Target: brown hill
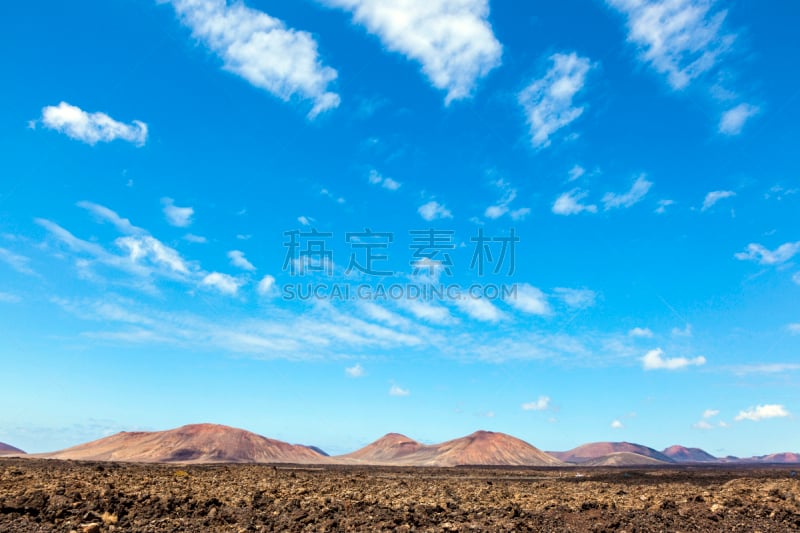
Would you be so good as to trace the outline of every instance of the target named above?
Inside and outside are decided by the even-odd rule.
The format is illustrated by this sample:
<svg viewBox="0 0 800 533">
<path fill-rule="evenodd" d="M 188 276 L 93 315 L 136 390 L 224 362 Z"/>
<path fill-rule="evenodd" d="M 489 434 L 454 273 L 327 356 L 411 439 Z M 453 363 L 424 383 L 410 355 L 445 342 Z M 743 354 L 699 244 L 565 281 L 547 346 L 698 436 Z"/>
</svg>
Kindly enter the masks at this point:
<svg viewBox="0 0 800 533">
<path fill-rule="evenodd" d="M 600 458 L 609 455 L 622 452 L 628 452 L 655 459 L 667 463 L 672 463 L 676 461 L 654 449 L 639 444 L 624 442 L 596 442 L 586 444 L 565 452 L 547 452 L 565 462 L 581 464 L 591 460 Z"/>
<path fill-rule="evenodd" d="M 778 453 L 757 457 L 758 462 L 769 463 L 790 463 L 788 464 L 800 463 L 800 453 L 783 452 L 785 453 Z"/>
<path fill-rule="evenodd" d="M 165 431 L 149 432 L 123 432 L 104 438 L 56 452 L 39 455 L 48 458 L 83 460 L 166 463 L 175 462 L 206 463 L 318 463 L 328 461 L 325 457 L 308 447 L 271 439 L 243 430 L 222 425 L 206 424 L 196 424 Z"/>
<path fill-rule="evenodd" d="M 422 444 L 401 434 L 395 433 L 389 433 L 370 444 L 352 453 L 337 457 L 337 459 L 344 459 L 355 462 L 361 462 L 367 464 L 381 464 L 394 463 L 424 447 Z"/>
<path fill-rule="evenodd" d="M 677 462 L 718 462 L 719 460 L 715 457 L 701 449 L 697 448 L 689 448 L 678 445 L 673 445 L 662 451 L 663 454 Z"/>
<path fill-rule="evenodd" d="M 358 462 L 372 464 L 386 464 L 410 466 L 454 466 L 465 465 L 520 466 L 558 466 L 564 463 L 521 440 L 506 434 L 483 431 L 478 431 L 468 436 L 433 445 L 423 445 L 404 436 L 396 434 L 390 434 L 367 446 L 353 453 L 335 458 L 344 462 Z"/>
<path fill-rule="evenodd" d="M 647 466 L 666 465 L 670 463 L 647 456 L 631 452 L 617 452 L 580 462 L 580 466 Z"/>
<path fill-rule="evenodd" d="M 25 452 L 20 449 L 4 443 L 0 442 L 0 455 L 12 455 L 25 454 Z"/>
</svg>

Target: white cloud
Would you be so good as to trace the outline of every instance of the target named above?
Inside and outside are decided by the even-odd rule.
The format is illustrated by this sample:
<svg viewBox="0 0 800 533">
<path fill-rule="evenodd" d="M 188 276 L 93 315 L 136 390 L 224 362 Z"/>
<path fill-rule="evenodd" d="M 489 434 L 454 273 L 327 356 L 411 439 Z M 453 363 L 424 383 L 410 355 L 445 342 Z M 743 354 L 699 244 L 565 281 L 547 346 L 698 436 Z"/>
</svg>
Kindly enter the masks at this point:
<svg viewBox="0 0 800 533">
<path fill-rule="evenodd" d="M 539 149 L 550 145 L 552 135 L 578 118 L 583 112 L 583 107 L 573 107 L 574 96 L 583 89 L 591 65 L 588 58 L 582 57 L 573 52 L 569 54 L 554 54 L 549 58 L 552 65 L 543 78 L 536 80 L 520 93 L 518 99 L 525 111 L 530 130 L 532 144 Z"/>
<path fill-rule="evenodd" d="M 674 337 L 693 337 L 693 329 L 691 324 L 687 323 L 683 329 L 675 327 L 671 331 L 671 335 Z"/>
<path fill-rule="evenodd" d="M 720 133 L 728 135 L 736 135 L 740 134 L 746 122 L 759 113 L 760 108 L 746 103 L 742 103 L 724 112 L 721 117 L 718 129 Z"/>
<path fill-rule="evenodd" d="M 576 164 L 569 170 L 568 175 L 568 181 L 574 181 L 578 179 L 584 175 L 586 171 L 582 166 Z"/>
<path fill-rule="evenodd" d="M 516 221 L 523 220 L 531 213 L 531 208 L 525 207 L 513 210 L 509 213 L 512 219 L 512 220 Z"/>
<path fill-rule="evenodd" d="M 184 234 L 183 239 L 189 242 L 197 244 L 202 244 L 207 243 L 207 238 L 197 235 L 190 233 L 189 233 L 185 235 Z"/>
<path fill-rule="evenodd" d="M 247 259 L 242 251 L 236 250 L 232 250 L 227 253 L 227 257 L 229 258 L 231 265 L 246 271 L 255 271 L 256 267 Z"/>
<path fill-rule="evenodd" d="M 382 187 L 389 190 L 394 191 L 399 189 L 402 185 L 402 184 L 388 177 L 383 180 Z"/>
<path fill-rule="evenodd" d="M 509 213 L 513 220 L 518 220 L 522 219 L 529 214 L 530 208 L 521 208 L 510 212 L 510 204 L 517 198 L 517 190 L 511 186 L 508 182 L 502 179 L 499 179 L 493 183 L 502 193 L 501 198 L 493 205 L 486 208 L 484 215 L 490 219 L 495 219 L 499 218 L 507 213 Z"/>
<path fill-rule="evenodd" d="M 800 323 L 793 323 L 787 325 L 786 328 L 791 334 L 800 334 Z"/>
<path fill-rule="evenodd" d="M 47 106 L 42 109 L 41 123 L 46 127 L 65 134 L 71 138 L 93 145 L 99 142 L 110 142 L 117 139 L 121 139 L 132 143 L 138 146 L 143 146 L 146 142 L 148 131 L 147 125 L 143 122 L 135 120 L 130 124 L 126 124 L 116 121 L 106 114 L 98 112 L 88 113 L 79 108 L 62 101 L 58 106 Z"/>
<path fill-rule="evenodd" d="M 735 192 L 726 190 L 722 191 L 714 191 L 710 192 L 706 195 L 702 206 L 701 211 L 705 211 L 709 209 L 718 202 L 723 199 L 732 197 L 737 196 Z"/>
<path fill-rule="evenodd" d="M 323 65 L 319 57 L 317 43 L 310 33 L 289 28 L 282 21 L 257 10 L 248 7 L 242 2 L 229 3 L 225 0 L 169 0 L 182 22 L 191 29 L 194 37 L 202 42 L 223 60 L 225 69 L 243 78 L 256 87 L 266 90 L 285 102 L 296 96 L 314 103 L 308 115 L 313 118 L 323 111 L 337 107 L 341 101 L 339 95 L 328 90 L 329 86 L 338 76 L 335 69 Z"/>
<path fill-rule="evenodd" d="M 33 275 L 34 271 L 28 266 L 30 261 L 29 258 L 15 253 L 5 248 L 0 248 L 0 260 L 18 272 L 24 274 Z"/>
<path fill-rule="evenodd" d="M 790 414 L 783 405 L 775 404 L 766 404 L 764 405 L 759 405 L 755 407 L 751 407 L 746 410 L 741 411 L 735 418 L 736 421 L 750 420 L 751 421 L 757 421 L 774 418 L 782 418 L 790 416 Z"/>
<path fill-rule="evenodd" d="M 786 188 L 780 185 L 773 185 L 764 196 L 765 199 L 773 199 L 781 201 L 787 197 L 794 195 L 800 192 L 800 188 Z"/>
<path fill-rule="evenodd" d="M 606 0 L 608 4 L 627 16 L 628 40 L 639 47 L 642 61 L 648 64 L 656 71 L 666 76 L 669 84 L 675 90 L 682 90 L 695 79 L 712 69 L 720 58 L 730 47 L 735 36 L 724 34 L 723 27 L 726 11 L 713 11 L 714 0 Z"/>
<path fill-rule="evenodd" d="M 326 188 L 322 188 L 320 191 L 320 194 L 329 198 L 333 200 L 338 204 L 342 204 L 346 203 L 346 201 L 343 197 L 339 196 L 337 197 Z"/>
<path fill-rule="evenodd" d="M 594 291 L 587 289 L 555 288 L 553 292 L 560 299 L 569 307 L 577 309 L 584 309 L 593 306 L 597 296 Z"/>
<path fill-rule="evenodd" d="M 557 198 L 552 207 L 552 213 L 560 215 L 572 215 L 584 212 L 593 213 L 597 213 L 597 206 L 592 204 L 583 204 L 582 200 L 588 196 L 588 191 L 584 191 L 576 188 L 562 194 Z"/>
<path fill-rule="evenodd" d="M 800 272 L 797 272 L 799 273 L 795 273 L 792 277 L 792 280 L 795 284 L 800 285 Z"/>
<path fill-rule="evenodd" d="M 655 213 L 660 214 L 664 214 L 669 206 L 674 205 L 675 201 L 668 199 L 658 200 L 658 206 L 655 210 Z"/>
<path fill-rule="evenodd" d="M 648 351 L 641 359 L 645 370 L 676 370 L 685 368 L 689 366 L 703 366 L 706 362 L 706 358 L 699 356 L 692 359 L 683 357 L 669 358 L 663 358 L 664 353 L 661 348 Z"/>
<path fill-rule="evenodd" d="M 760 244 L 752 243 L 748 245 L 745 252 L 740 252 L 735 254 L 735 258 L 739 260 L 744 260 L 755 261 L 762 265 L 778 265 L 786 262 L 793 258 L 800 250 L 800 241 L 781 244 L 775 251 L 769 250 Z"/>
<path fill-rule="evenodd" d="M 204 277 L 201 282 L 202 285 L 213 288 L 226 295 L 236 295 L 241 284 L 241 282 L 229 275 L 217 272 L 212 272 Z"/>
<path fill-rule="evenodd" d="M 18 296 L 10 293 L 4 292 L 0 292 L 0 302 L 5 303 L 19 303 L 22 299 Z"/>
<path fill-rule="evenodd" d="M 163 211 L 169 224 L 178 227 L 187 227 L 192 224 L 192 217 L 194 214 L 194 209 L 190 207 L 179 207 L 175 205 L 172 198 L 165 197 L 161 199 L 163 206 Z"/>
<path fill-rule="evenodd" d="M 505 315 L 493 304 L 488 300 L 481 298 L 474 298 L 468 296 L 455 300 L 455 303 L 460 310 L 472 318 L 481 321 L 494 323 L 504 319 Z"/>
<path fill-rule="evenodd" d="M 729 367 L 732 372 L 738 375 L 763 374 L 771 374 L 792 372 L 800 370 L 800 363 L 758 363 L 760 364 L 742 365 L 736 365 Z"/>
<path fill-rule="evenodd" d="M 305 216 L 300 216 L 296 219 L 301 225 L 306 226 L 311 226 L 311 224 L 316 220 L 312 218 Z"/>
<path fill-rule="evenodd" d="M 516 297 L 508 300 L 508 303 L 517 309 L 525 313 L 543 316 L 551 314 L 551 309 L 547 300 L 547 296 L 539 289 L 526 283 L 521 283 L 516 285 L 517 288 Z"/>
<path fill-rule="evenodd" d="M 418 212 L 425 221 L 432 221 L 438 219 L 448 219 L 453 218 L 450 210 L 446 208 L 446 206 L 435 201 L 431 201 L 418 208 Z"/>
<path fill-rule="evenodd" d="M 359 306 L 369 318 L 373 319 L 393 327 L 402 327 L 408 329 L 411 325 L 410 321 L 406 318 L 399 315 L 379 305 L 372 302 L 362 300 L 359 302 Z"/>
<path fill-rule="evenodd" d="M 643 199 L 649 191 L 653 184 L 645 178 L 645 174 L 641 174 L 634 182 L 630 190 L 622 194 L 610 193 L 606 193 L 602 199 L 605 210 L 616 208 L 628 208 L 634 205 Z"/>
<path fill-rule="evenodd" d="M 267 274 L 262 278 L 257 287 L 257 291 L 259 295 L 264 296 L 272 293 L 276 282 L 275 278 L 271 275 Z"/>
<path fill-rule="evenodd" d="M 110 222 L 120 232 L 128 235 L 132 235 L 144 233 L 144 230 L 133 225 L 129 219 L 120 217 L 116 212 L 104 206 L 86 201 L 79 201 L 76 205 L 90 212 L 102 221 Z"/>
<path fill-rule="evenodd" d="M 191 280 L 190 275 L 197 273 L 195 267 L 183 260 L 177 252 L 149 235 L 120 237 L 114 241 L 115 245 L 123 251 L 124 255 L 112 253 L 99 244 L 83 240 L 49 220 L 37 218 L 35 222 L 46 229 L 51 235 L 75 254 L 75 263 L 81 275 L 92 276 L 91 267 L 97 262 L 136 276 L 138 280 L 135 286 L 141 289 L 151 289 L 150 279 L 156 274 L 172 279 L 183 281 Z"/>
<path fill-rule="evenodd" d="M 378 185 L 386 189 L 392 191 L 396 191 L 403 185 L 391 178 L 382 176 L 376 169 L 372 169 L 368 177 L 369 183 L 374 185 Z"/>
<path fill-rule="evenodd" d="M 610 426 L 613 429 L 622 429 L 624 428 L 624 424 L 619 420 L 613 420 Z"/>
<path fill-rule="evenodd" d="M 401 387 L 396 385 L 392 385 L 389 391 L 389 395 L 399 397 L 404 397 L 410 395 L 410 391 Z"/>
<path fill-rule="evenodd" d="M 653 338 L 653 332 L 648 328 L 635 327 L 628 332 L 628 336 L 638 338 Z"/>
<path fill-rule="evenodd" d="M 400 53 L 420 63 L 423 71 L 435 88 L 447 90 L 446 103 L 471 96 L 478 79 L 484 77 L 501 62 L 502 47 L 495 37 L 488 21 L 489 13 L 489 0 L 320 0 L 325 3 L 352 11 L 355 22 L 364 25 L 369 32 L 378 36 L 389 50 Z"/>
<path fill-rule="evenodd" d="M 504 205 L 494 205 L 486 208 L 484 215 L 485 216 L 490 219 L 496 219 L 504 215 L 508 211 L 508 207 Z"/>
<path fill-rule="evenodd" d="M 115 240 L 116 245 L 128 254 L 130 260 L 134 263 L 148 262 L 156 265 L 165 266 L 176 273 L 185 274 L 189 273 L 189 267 L 176 250 L 165 245 L 160 241 L 149 235 L 145 235 L 140 237 L 133 236 L 121 237 Z"/>
<path fill-rule="evenodd" d="M 345 372 L 348 377 L 357 378 L 363 377 L 365 375 L 365 371 L 361 364 L 356 363 L 354 366 L 345 368 Z"/>
<path fill-rule="evenodd" d="M 455 322 L 454 318 L 446 307 L 414 299 L 401 300 L 399 304 L 409 312 L 419 319 L 435 324 L 451 324 Z"/>
<path fill-rule="evenodd" d="M 543 411 L 548 409 L 551 402 L 551 398 L 547 396 L 540 396 L 537 400 L 531 402 L 523 403 L 521 406 L 522 409 L 526 411 Z"/>
<path fill-rule="evenodd" d="M 700 420 L 692 425 L 692 428 L 696 429 L 705 430 L 710 430 L 714 428 L 714 426 L 707 421 L 705 420 Z"/>
<path fill-rule="evenodd" d="M 720 411 L 715 409 L 706 409 L 703 413 L 702 415 L 703 419 L 707 419 L 712 418 L 716 416 L 720 413 Z"/>
</svg>

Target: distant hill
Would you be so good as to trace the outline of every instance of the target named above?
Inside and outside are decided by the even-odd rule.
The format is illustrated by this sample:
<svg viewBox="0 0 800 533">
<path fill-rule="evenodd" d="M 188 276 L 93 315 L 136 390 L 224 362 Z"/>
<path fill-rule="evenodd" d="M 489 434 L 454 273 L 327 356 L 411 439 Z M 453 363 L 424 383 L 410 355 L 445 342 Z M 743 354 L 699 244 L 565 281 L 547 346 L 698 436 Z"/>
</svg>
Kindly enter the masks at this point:
<svg viewBox="0 0 800 533">
<path fill-rule="evenodd" d="M 403 458 L 421 449 L 425 446 L 404 435 L 396 433 L 390 433 L 354 452 L 337 457 L 358 462 L 362 462 L 366 464 L 374 464 L 395 463 L 399 461 Z"/>
<path fill-rule="evenodd" d="M 307 447 L 321 455 L 328 457 L 330 455 L 329 454 L 320 448 L 316 446 L 313 446 L 309 445 Z"/>
<path fill-rule="evenodd" d="M 0 455 L 13 455 L 24 454 L 26 453 L 22 450 L 7 444 L 0 442 Z"/>
<path fill-rule="evenodd" d="M 795 464 L 800 462 L 800 453 L 782 452 L 784 453 L 778 453 L 755 457 L 750 459 L 758 462 L 765 463 Z"/>
<path fill-rule="evenodd" d="M 332 457 L 317 447 L 292 444 L 272 439 L 241 429 L 216 424 L 193 424 L 165 431 L 143 432 L 124 432 L 55 452 L 28 456 L 75 460 L 168 463 L 266 463 L 378 465 L 449 467 L 470 465 L 481 466 L 638 466 L 699 463 L 754 464 L 800 464 L 800 454 L 787 452 L 748 458 L 716 458 L 701 449 L 674 445 L 661 452 L 643 445 L 625 442 L 593 442 L 562 452 L 545 452 L 520 439 L 504 433 L 485 431 L 477 431 L 467 436 L 436 444 L 425 445 L 399 433 L 390 433 L 354 452 Z M 20 455 L 26 452 L 0 442 L 0 455 Z"/>
<path fill-rule="evenodd" d="M 582 445 L 566 452 L 547 452 L 565 462 L 581 464 L 591 460 L 596 459 L 616 453 L 627 452 L 658 460 L 665 463 L 675 463 L 673 459 L 654 449 L 639 444 L 624 442 L 596 442 Z"/>
<path fill-rule="evenodd" d="M 347 462 L 356 462 L 368 464 L 386 464 L 416 466 L 456 466 L 463 465 L 508 466 L 555 466 L 562 465 L 561 461 L 545 453 L 524 441 L 506 434 L 486 431 L 478 431 L 468 436 L 433 445 L 424 445 L 400 434 L 389 434 L 356 452 L 333 458 Z"/>
<path fill-rule="evenodd" d="M 647 456 L 631 452 L 617 452 L 581 462 L 579 466 L 647 466 L 668 465 L 670 463 Z"/>
<path fill-rule="evenodd" d="M 689 448 L 678 445 L 674 445 L 665 449 L 662 453 L 677 462 L 719 462 L 719 459 L 699 448 Z"/>
<path fill-rule="evenodd" d="M 202 463 L 311 463 L 327 462 L 325 456 L 307 446 L 294 445 L 264 437 L 244 430 L 221 425 L 207 424 L 194 424 L 166 431 L 146 432 L 123 432 L 104 438 L 52 453 L 38 455 L 49 458 L 83 460 L 166 463 L 175 462 Z"/>
</svg>

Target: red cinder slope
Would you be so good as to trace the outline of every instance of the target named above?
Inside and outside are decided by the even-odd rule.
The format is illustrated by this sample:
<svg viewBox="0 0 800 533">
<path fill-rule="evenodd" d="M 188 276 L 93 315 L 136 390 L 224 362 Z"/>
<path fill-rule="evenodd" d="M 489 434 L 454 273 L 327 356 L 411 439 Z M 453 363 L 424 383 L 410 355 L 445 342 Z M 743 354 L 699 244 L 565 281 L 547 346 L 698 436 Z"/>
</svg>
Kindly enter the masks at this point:
<svg viewBox="0 0 800 533">
<path fill-rule="evenodd" d="M 513 466 L 558 466 L 564 463 L 521 440 L 506 434 L 484 431 L 478 431 L 468 436 L 434 445 L 423 445 L 402 435 L 390 434 L 355 452 L 334 458 L 337 462 L 413 466 L 449 466 L 472 465 Z"/>
<path fill-rule="evenodd" d="M 800 463 L 800 454 L 788 452 L 778 453 L 757 457 L 758 462 L 769 463 L 780 463 L 791 464 Z"/>
<path fill-rule="evenodd" d="M 25 454 L 25 452 L 17 448 L 7 444 L 0 442 L 0 455 L 16 455 Z"/>
<path fill-rule="evenodd" d="M 339 457 L 336 459 L 344 459 L 347 461 L 358 462 L 366 464 L 381 464 L 394 463 L 406 456 L 423 448 L 422 444 L 401 434 L 395 433 L 389 433 L 372 443 L 354 452 Z"/>
<path fill-rule="evenodd" d="M 45 457 L 61 459 L 166 463 L 173 462 L 206 463 L 224 462 L 229 463 L 318 463 L 327 462 L 327 458 L 306 446 L 294 445 L 271 439 L 240 429 L 214 424 L 194 424 L 166 431 L 148 432 L 123 432 L 101 439 L 49 454 L 40 454 Z"/>
<path fill-rule="evenodd" d="M 663 450 L 663 454 L 678 462 L 718 462 L 719 460 L 715 457 L 701 449 L 697 448 L 689 448 L 678 445 L 674 445 Z"/>
<path fill-rule="evenodd" d="M 625 452 L 629 452 L 668 463 L 675 463 L 673 459 L 654 449 L 642 445 L 625 442 L 597 442 L 582 445 L 566 452 L 549 452 L 563 461 L 574 463 L 581 463 L 616 453 Z"/>
</svg>

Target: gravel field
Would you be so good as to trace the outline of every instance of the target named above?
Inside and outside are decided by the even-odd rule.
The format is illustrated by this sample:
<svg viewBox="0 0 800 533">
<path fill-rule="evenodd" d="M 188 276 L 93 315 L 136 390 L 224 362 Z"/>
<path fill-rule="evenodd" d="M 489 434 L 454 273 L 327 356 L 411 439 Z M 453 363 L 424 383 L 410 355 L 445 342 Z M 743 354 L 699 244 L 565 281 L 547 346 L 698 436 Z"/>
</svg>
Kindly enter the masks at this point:
<svg viewBox="0 0 800 533">
<path fill-rule="evenodd" d="M 106 463 L 0 458 L 0 532 L 77 532 L 134 531 L 144 532 L 261 531 L 708 531 L 777 532 L 800 531 L 800 478 L 791 467 L 760 468 L 698 467 L 645 469 L 517 468 L 411 468 L 331 466 L 320 467 L 253 465 L 168 465 Z"/>
</svg>

